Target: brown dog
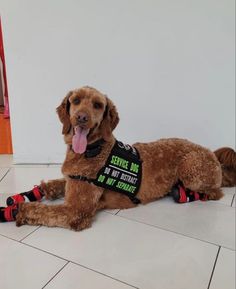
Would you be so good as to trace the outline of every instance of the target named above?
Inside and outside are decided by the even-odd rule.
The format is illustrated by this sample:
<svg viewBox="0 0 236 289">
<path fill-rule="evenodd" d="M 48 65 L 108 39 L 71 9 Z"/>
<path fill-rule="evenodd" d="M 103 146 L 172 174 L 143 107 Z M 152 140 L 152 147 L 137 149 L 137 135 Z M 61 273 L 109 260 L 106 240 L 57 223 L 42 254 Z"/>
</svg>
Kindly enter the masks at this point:
<svg viewBox="0 0 236 289">
<path fill-rule="evenodd" d="M 38 202 L 20 204 L 16 220 L 17 226 L 25 224 L 56 226 L 77 230 L 81 230 L 90 226 L 97 210 L 104 209 L 121 209 L 135 207 L 138 203 L 122 193 L 100 187 L 89 181 L 96 178 L 98 173 L 106 162 L 116 141 L 112 133 L 119 121 L 117 110 L 113 103 L 102 93 L 91 87 L 83 87 L 83 88 L 69 92 L 57 110 L 60 119 L 63 125 L 62 131 L 67 147 L 66 157 L 62 167 L 64 179 L 42 182 L 40 186 L 46 197 L 51 200 L 65 196 L 65 204 L 50 206 Z M 185 187 L 195 191 L 206 193 L 211 200 L 217 200 L 224 196 L 220 188 L 222 183 L 222 173 L 221 166 L 214 153 L 205 148 L 182 139 L 162 139 L 151 143 L 134 143 L 142 161 L 142 181 L 136 198 L 143 204 L 156 200 L 166 195 L 178 180 L 182 181 Z"/>
</svg>

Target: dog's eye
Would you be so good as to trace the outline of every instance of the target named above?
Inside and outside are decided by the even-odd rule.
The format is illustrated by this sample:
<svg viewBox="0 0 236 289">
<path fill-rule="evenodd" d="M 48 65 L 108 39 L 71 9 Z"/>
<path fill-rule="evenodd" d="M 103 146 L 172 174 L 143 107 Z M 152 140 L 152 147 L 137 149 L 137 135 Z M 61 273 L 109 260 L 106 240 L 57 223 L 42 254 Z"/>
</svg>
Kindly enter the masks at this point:
<svg viewBox="0 0 236 289">
<path fill-rule="evenodd" d="M 95 109 L 102 109 L 103 108 L 103 104 L 99 102 L 95 102 L 93 105 Z"/>
<path fill-rule="evenodd" d="M 81 100 L 78 98 L 77 98 L 73 100 L 73 104 L 76 105 L 80 104 Z"/>
</svg>

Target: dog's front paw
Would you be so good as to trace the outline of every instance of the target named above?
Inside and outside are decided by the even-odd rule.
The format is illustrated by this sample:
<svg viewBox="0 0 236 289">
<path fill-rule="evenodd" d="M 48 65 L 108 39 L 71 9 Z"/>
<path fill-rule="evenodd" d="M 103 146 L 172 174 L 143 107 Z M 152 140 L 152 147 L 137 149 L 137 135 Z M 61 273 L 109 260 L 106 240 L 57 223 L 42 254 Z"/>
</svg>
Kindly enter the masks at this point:
<svg viewBox="0 0 236 289">
<path fill-rule="evenodd" d="M 73 219 L 69 224 L 69 228 L 72 230 L 76 231 L 80 231 L 87 228 L 91 227 L 92 219 L 92 215 L 88 213 L 80 213 L 74 218 Z"/>
</svg>

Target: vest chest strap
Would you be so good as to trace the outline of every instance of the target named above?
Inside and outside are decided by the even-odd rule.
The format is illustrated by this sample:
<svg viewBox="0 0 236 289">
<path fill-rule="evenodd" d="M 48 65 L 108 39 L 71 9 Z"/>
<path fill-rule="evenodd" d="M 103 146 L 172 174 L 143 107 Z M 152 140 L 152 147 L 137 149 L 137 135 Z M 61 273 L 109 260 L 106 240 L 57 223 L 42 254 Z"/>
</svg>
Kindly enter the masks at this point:
<svg viewBox="0 0 236 289">
<path fill-rule="evenodd" d="M 68 175 L 71 179 L 88 182 L 108 190 L 118 192 L 127 196 L 128 196 L 133 203 L 136 204 L 140 203 L 140 201 L 136 196 L 139 190 L 141 184 L 142 176 L 142 162 L 139 155 L 137 149 L 131 146 L 124 144 L 120 141 L 116 141 L 108 157 L 104 166 L 99 170 L 95 179 L 92 179 L 85 176 L 77 175 Z"/>
</svg>

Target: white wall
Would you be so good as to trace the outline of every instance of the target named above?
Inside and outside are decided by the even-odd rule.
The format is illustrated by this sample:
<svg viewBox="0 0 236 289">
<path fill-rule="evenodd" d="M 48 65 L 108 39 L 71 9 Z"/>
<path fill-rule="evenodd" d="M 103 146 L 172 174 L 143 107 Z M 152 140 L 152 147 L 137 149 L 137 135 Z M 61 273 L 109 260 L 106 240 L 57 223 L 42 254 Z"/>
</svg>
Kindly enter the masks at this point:
<svg viewBox="0 0 236 289">
<path fill-rule="evenodd" d="M 54 110 L 68 90 L 88 84 L 97 88 L 106 93 L 116 103 L 122 120 L 115 134 L 123 142 L 148 141 L 164 137 L 183 137 L 214 149 L 224 145 L 235 146 L 234 48 L 234 0 L 228 0 L 102 0 L 98 1 L 74 0 L 43 0 L 39 1 L 25 0 L 0 0 L 0 9 L 3 25 L 11 111 L 15 162 L 62 162 L 65 149 L 61 134 L 61 127 Z"/>
</svg>

